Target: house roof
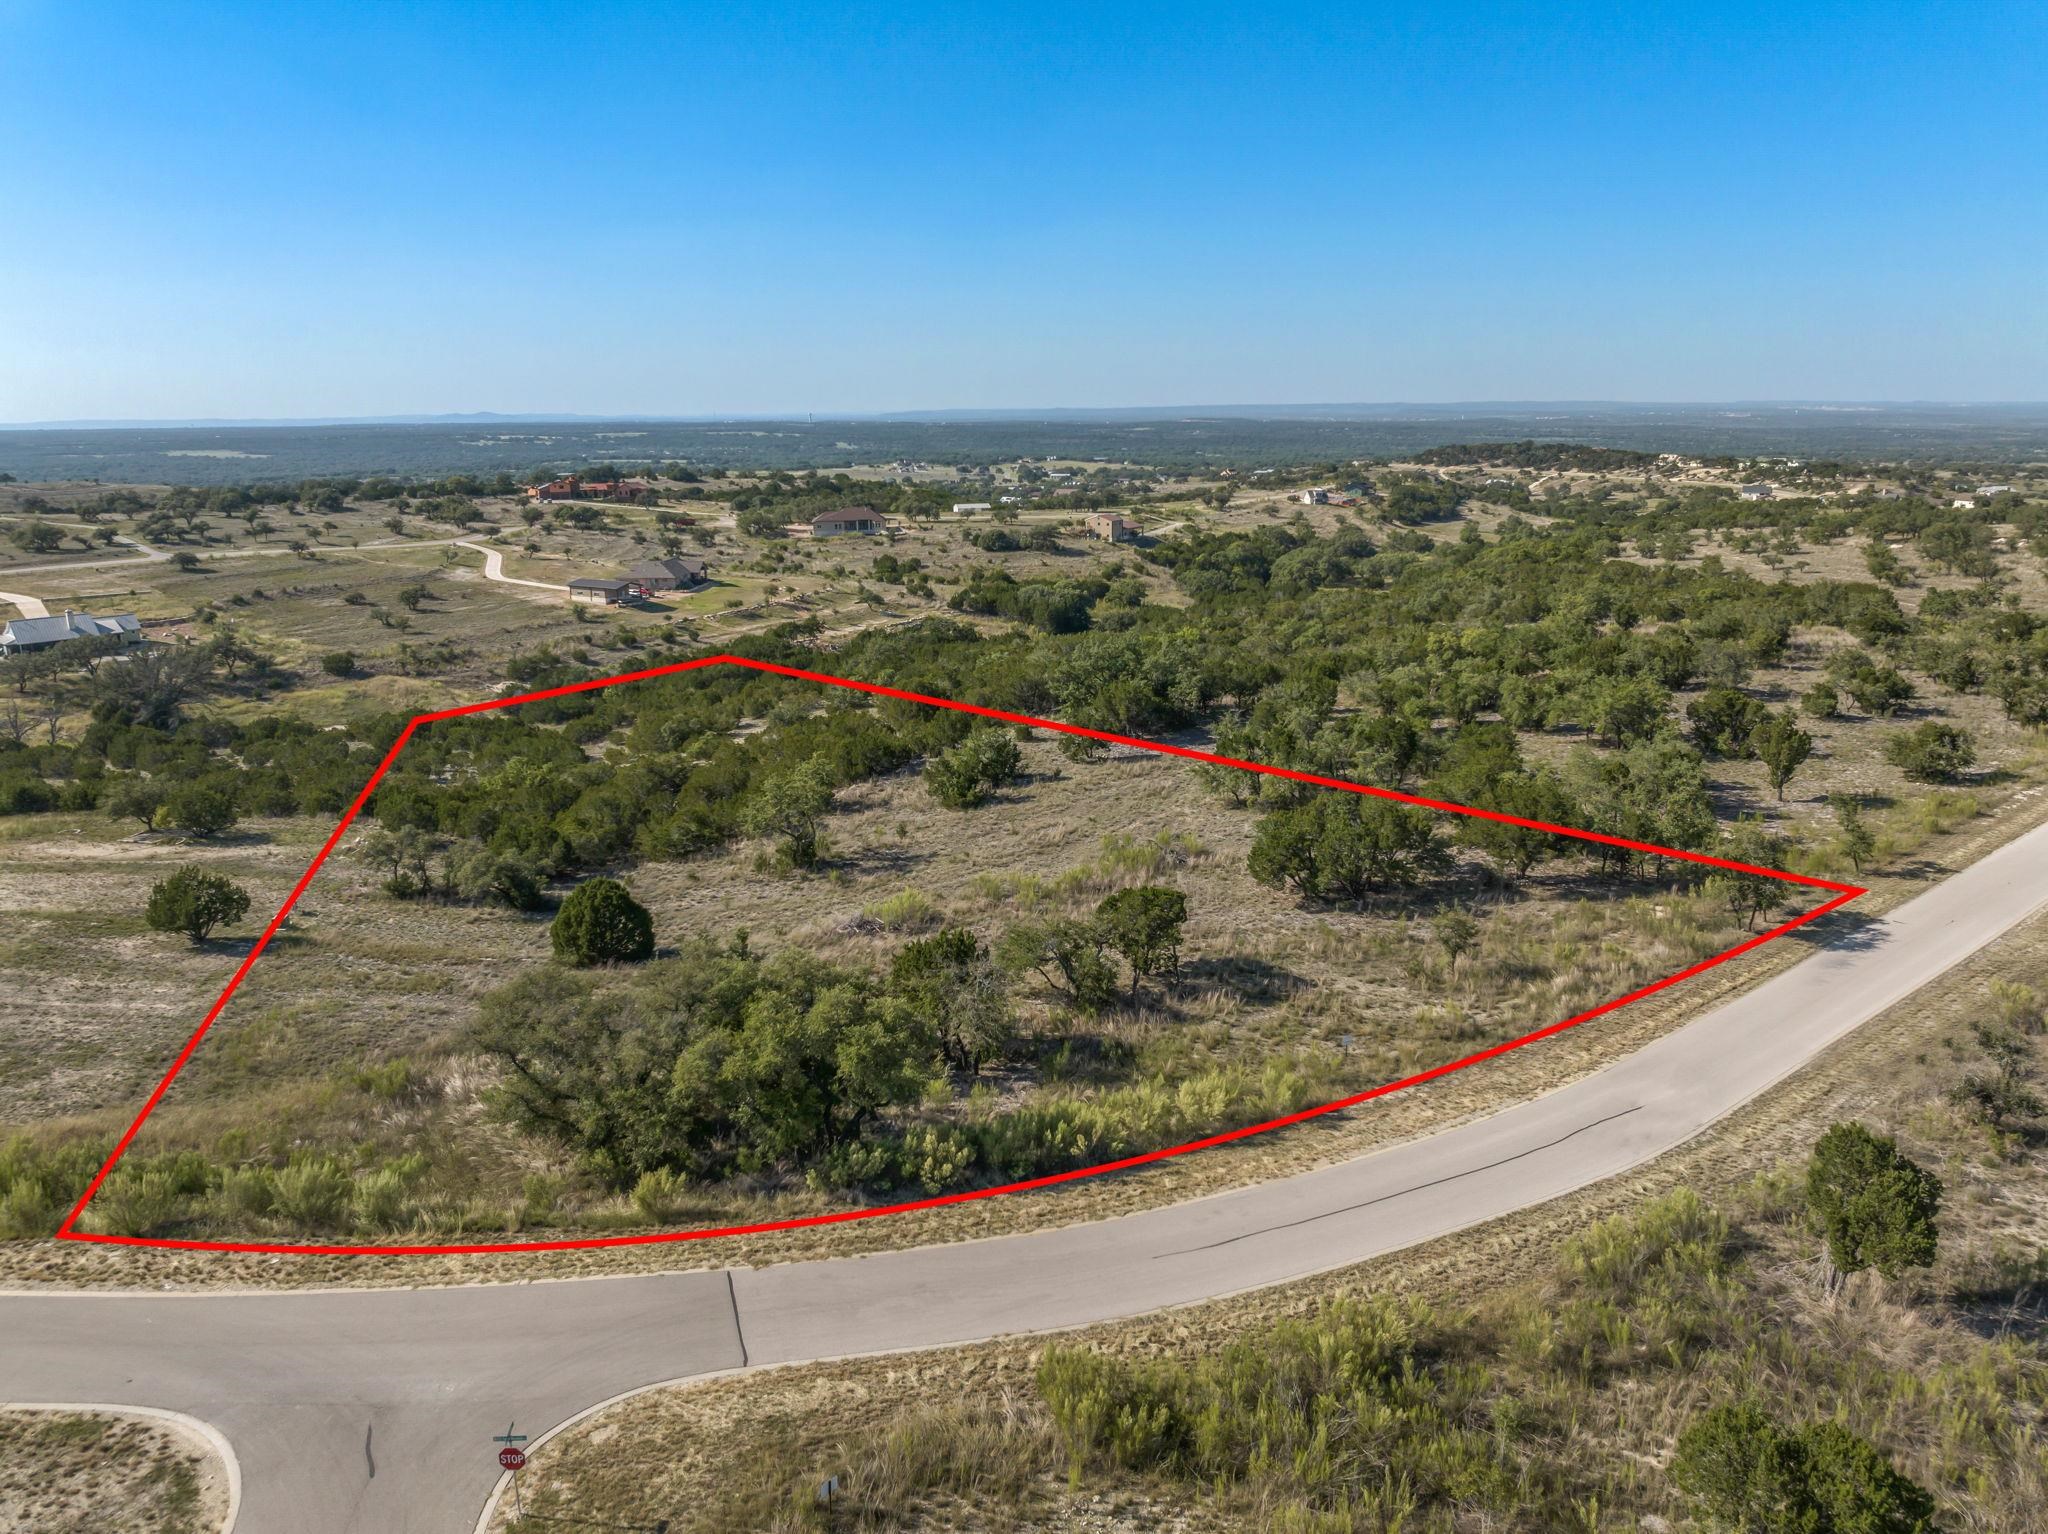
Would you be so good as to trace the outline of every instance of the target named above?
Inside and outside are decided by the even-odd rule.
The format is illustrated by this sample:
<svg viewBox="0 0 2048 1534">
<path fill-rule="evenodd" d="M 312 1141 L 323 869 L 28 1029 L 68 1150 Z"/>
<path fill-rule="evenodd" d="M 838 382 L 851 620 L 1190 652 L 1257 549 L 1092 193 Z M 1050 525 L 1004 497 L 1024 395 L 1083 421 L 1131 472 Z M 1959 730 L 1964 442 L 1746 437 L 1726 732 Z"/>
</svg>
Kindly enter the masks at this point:
<svg viewBox="0 0 2048 1534">
<path fill-rule="evenodd" d="M 705 560 L 697 557 L 670 557 L 644 561 L 632 567 L 628 572 L 629 576 L 666 577 L 680 580 L 685 579 L 695 580 L 703 578 L 708 568 Z"/>
<path fill-rule="evenodd" d="M 17 645 L 56 643 L 70 639 L 114 636 L 140 633 L 140 624 L 133 614 L 119 614 L 102 617 L 84 613 L 66 612 L 58 616 L 16 619 L 0 628 L 0 644 Z"/>
<path fill-rule="evenodd" d="M 624 591 L 630 583 L 625 579 L 590 577 L 578 577 L 570 580 L 567 584 L 571 589 L 586 589 L 612 591 Z"/>
<path fill-rule="evenodd" d="M 837 510 L 824 513 L 812 519 L 813 524 L 842 519 L 864 519 L 879 520 L 876 512 L 869 506 L 848 506 Z"/>
</svg>

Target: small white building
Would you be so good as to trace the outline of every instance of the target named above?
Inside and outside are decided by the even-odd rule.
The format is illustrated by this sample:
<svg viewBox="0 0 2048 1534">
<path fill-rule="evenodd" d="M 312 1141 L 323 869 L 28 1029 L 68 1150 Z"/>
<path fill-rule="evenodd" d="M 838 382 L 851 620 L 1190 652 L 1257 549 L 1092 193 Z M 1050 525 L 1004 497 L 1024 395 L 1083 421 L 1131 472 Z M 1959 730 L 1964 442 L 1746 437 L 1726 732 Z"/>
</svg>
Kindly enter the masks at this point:
<svg viewBox="0 0 2048 1534">
<path fill-rule="evenodd" d="M 953 514 L 957 516 L 964 516 L 990 512 L 993 508 L 991 503 L 954 503 L 952 507 Z"/>
<path fill-rule="evenodd" d="M 1317 505 L 1328 504 L 1330 500 L 1330 492 L 1324 488 L 1310 488 L 1302 491 L 1299 496 L 1300 502 L 1305 505 Z"/>
<path fill-rule="evenodd" d="M 1951 504 L 1952 509 L 1976 509 L 1979 503 L 1975 497 L 1952 497 Z"/>
</svg>

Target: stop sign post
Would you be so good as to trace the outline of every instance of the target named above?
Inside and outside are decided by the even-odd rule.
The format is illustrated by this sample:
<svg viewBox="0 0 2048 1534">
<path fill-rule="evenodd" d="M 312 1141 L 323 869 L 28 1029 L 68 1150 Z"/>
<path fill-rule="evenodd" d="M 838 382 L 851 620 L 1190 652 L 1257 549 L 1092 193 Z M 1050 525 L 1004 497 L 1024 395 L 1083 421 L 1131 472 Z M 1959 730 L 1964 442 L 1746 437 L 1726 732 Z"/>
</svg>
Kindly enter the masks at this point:
<svg viewBox="0 0 2048 1534">
<path fill-rule="evenodd" d="M 516 1434 L 516 1421 L 508 1425 L 507 1434 L 493 1436 L 493 1442 L 501 1445 L 497 1453 L 497 1459 L 502 1468 L 511 1475 L 515 1501 L 515 1514 L 523 1517 L 523 1507 L 519 1491 L 516 1472 L 523 1467 L 526 1461 L 525 1451 L 519 1446 L 527 1442 L 527 1435 Z"/>
</svg>

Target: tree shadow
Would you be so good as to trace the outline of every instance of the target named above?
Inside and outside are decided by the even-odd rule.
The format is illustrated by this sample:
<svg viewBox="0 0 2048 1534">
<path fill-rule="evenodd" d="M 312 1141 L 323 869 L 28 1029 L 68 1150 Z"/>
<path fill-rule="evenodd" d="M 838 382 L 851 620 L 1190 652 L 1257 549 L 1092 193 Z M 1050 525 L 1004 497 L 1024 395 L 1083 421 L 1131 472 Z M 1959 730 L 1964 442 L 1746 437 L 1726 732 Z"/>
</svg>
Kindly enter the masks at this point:
<svg viewBox="0 0 2048 1534">
<path fill-rule="evenodd" d="M 1875 950 L 1889 939 L 1890 933 L 1882 916 L 1842 909 L 1793 930 L 1786 937 L 1812 949 L 1855 953 Z"/>
<path fill-rule="evenodd" d="M 903 874 L 934 860 L 937 853 L 902 847 L 869 847 L 845 854 L 835 854 L 820 861 L 822 866 L 857 874 Z"/>
<path fill-rule="evenodd" d="M 1959 1286 L 1951 1297 L 1958 1323 L 1984 1340 L 1995 1341 L 2017 1338 L 2031 1342 L 2048 1333 L 2048 1261 L 2037 1258 L 2029 1265 L 2012 1264 L 1980 1281 Z"/>
<path fill-rule="evenodd" d="M 1288 968 L 1257 957 L 1234 956 L 1197 958 L 1183 963 L 1178 973 L 1178 980 L 1186 985 L 1218 988 L 1261 1003 L 1282 1000 L 1313 984 L 1304 977 Z"/>
</svg>

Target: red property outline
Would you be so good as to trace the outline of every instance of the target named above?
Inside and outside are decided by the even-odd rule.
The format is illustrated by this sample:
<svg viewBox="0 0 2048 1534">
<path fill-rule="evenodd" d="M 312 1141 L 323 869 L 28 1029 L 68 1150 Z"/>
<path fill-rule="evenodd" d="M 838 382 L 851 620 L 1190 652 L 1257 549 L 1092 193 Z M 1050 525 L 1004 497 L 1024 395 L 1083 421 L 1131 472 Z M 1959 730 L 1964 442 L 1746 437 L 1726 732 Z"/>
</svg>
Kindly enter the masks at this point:
<svg viewBox="0 0 2048 1534">
<path fill-rule="evenodd" d="M 418 715 L 407 723 L 61 1225 L 56 1239 L 134 1247 L 292 1255 L 434 1255 L 558 1251 L 692 1241 L 845 1223 L 1029 1191 L 1159 1162 L 1334 1113 L 1466 1069 L 1611 1013 L 1781 937 L 1868 892 L 1862 887 L 1350 782 L 733 655 L 719 655 Z M 198 1240 L 121 1236 L 78 1231 L 77 1222 L 415 731 L 424 724 L 721 665 L 729 665 L 1252 772 L 1775 879 L 1834 892 L 1831 898 L 1804 913 L 1704 960 L 1587 1011 L 1460 1058 L 1328 1103 L 1244 1127 L 1101 1164 L 1000 1185 L 879 1206 L 744 1225 L 663 1233 L 535 1242 L 363 1245 Z"/>
</svg>

